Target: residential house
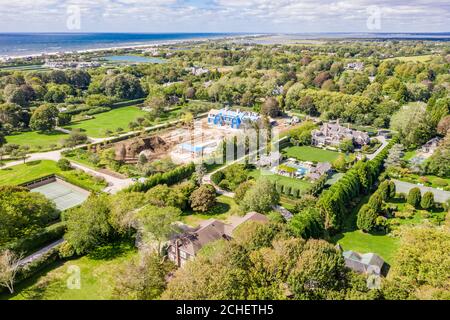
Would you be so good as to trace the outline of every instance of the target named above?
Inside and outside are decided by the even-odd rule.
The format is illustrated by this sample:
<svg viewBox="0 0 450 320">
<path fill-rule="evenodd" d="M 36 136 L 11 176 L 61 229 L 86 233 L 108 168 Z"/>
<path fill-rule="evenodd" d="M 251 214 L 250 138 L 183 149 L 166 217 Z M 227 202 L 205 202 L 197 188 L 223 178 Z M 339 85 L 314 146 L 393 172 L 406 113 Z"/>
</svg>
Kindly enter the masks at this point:
<svg viewBox="0 0 450 320">
<path fill-rule="evenodd" d="M 374 253 L 361 254 L 350 250 L 351 251 L 344 251 L 343 254 L 346 266 L 352 270 L 359 273 L 380 275 L 382 268 L 384 264 L 384 260 L 381 257 Z"/>
<path fill-rule="evenodd" d="M 346 65 L 346 69 L 349 70 L 362 71 L 364 68 L 364 63 L 362 62 L 351 62 Z"/>
<path fill-rule="evenodd" d="M 370 143 L 370 139 L 368 133 L 356 130 L 351 129 L 340 125 L 338 120 L 334 123 L 325 123 L 318 129 L 312 131 L 312 145 L 320 147 L 327 146 L 338 147 L 343 140 L 347 139 L 351 139 L 355 145 L 361 146 L 366 145 Z"/>
<path fill-rule="evenodd" d="M 442 140 L 438 137 L 435 137 L 423 145 L 422 146 L 419 151 L 423 153 L 431 154 L 435 153 L 434 152 L 438 147 L 441 141 Z"/>
<path fill-rule="evenodd" d="M 241 112 L 240 110 L 234 111 L 227 108 L 224 108 L 219 110 L 215 109 L 210 109 L 208 116 L 208 120 L 207 120 L 209 124 L 213 124 L 217 126 L 226 126 L 230 127 L 234 129 L 241 129 L 242 124 L 255 122 L 260 120 L 260 115 L 256 113 L 252 112 L 244 112 L 246 111 Z"/>
<path fill-rule="evenodd" d="M 187 261 L 194 259 L 200 249 L 209 243 L 221 239 L 228 240 L 232 240 L 232 235 L 235 229 L 247 221 L 255 221 L 263 223 L 268 222 L 268 218 L 261 214 L 254 212 L 250 212 L 243 217 L 237 219 L 232 223 L 229 224 L 215 219 L 211 219 L 204 222 L 199 227 L 176 236 L 170 241 L 168 249 L 168 258 L 181 268 Z"/>
</svg>

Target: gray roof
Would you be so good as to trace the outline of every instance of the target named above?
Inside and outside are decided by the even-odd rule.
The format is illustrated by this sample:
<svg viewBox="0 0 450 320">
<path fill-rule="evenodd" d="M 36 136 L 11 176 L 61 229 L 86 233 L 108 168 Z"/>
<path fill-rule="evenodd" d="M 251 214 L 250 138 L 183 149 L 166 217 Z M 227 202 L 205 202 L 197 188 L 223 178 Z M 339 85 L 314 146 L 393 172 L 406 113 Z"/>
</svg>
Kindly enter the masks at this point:
<svg viewBox="0 0 450 320">
<path fill-rule="evenodd" d="M 361 254 L 350 250 L 348 251 L 344 251 L 343 254 L 345 260 L 346 266 L 355 271 L 365 273 L 371 272 L 373 273 L 380 274 L 382 268 L 384 264 L 384 260 L 375 253 L 371 253 Z"/>
</svg>

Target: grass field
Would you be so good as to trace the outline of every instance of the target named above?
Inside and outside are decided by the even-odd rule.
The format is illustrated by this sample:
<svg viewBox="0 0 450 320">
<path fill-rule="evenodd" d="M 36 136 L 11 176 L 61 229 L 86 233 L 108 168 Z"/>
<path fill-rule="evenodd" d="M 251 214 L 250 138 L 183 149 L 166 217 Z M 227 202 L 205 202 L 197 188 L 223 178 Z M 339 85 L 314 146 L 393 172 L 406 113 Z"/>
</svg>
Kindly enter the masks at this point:
<svg viewBox="0 0 450 320">
<path fill-rule="evenodd" d="M 106 137 L 106 131 L 109 130 L 115 132 L 117 128 L 122 128 L 125 132 L 129 131 L 128 125 L 137 118 L 145 115 L 147 113 L 137 107 L 133 106 L 129 106 L 127 107 L 123 107 L 111 110 L 111 111 L 94 115 L 94 119 L 86 120 L 74 123 L 70 125 L 65 127 L 65 128 L 70 130 L 75 129 L 80 129 L 86 133 L 90 137 L 99 138 Z"/>
<path fill-rule="evenodd" d="M 331 238 L 332 243 L 338 243 L 342 246 L 343 250 L 352 250 L 363 254 L 371 252 L 375 253 L 381 256 L 387 263 L 392 264 L 395 253 L 399 245 L 399 239 L 390 236 L 385 234 L 374 234 L 364 233 L 356 228 L 356 223 L 357 213 L 361 207 L 369 201 L 370 195 L 367 195 L 360 200 L 358 205 L 353 209 L 351 213 L 344 222 L 343 232 L 336 235 Z"/>
<path fill-rule="evenodd" d="M 361 253 L 367 253 L 371 252 L 375 253 L 379 255 L 388 263 L 392 265 L 394 256 L 399 244 L 399 239 L 394 238 L 387 235 L 377 235 L 364 233 L 358 229 L 354 231 L 341 233 L 332 238 L 332 243 L 338 243 L 342 246 L 343 250 L 352 250 Z"/>
<path fill-rule="evenodd" d="M 217 205 L 210 211 L 206 213 L 196 213 L 189 211 L 184 212 L 181 220 L 182 222 L 191 226 L 198 226 L 201 222 L 212 218 L 220 220 L 227 220 L 230 216 L 235 215 L 239 215 L 240 211 L 238 206 L 232 198 L 221 195 L 217 197 Z"/>
<path fill-rule="evenodd" d="M 394 60 L 396 59 L 402 62 L 425 62 L 431 60 L 431 58 L 434 56 L 432 55 L 421 55 L 417 56 L 405 56 L 390 58 L 384 60 Z"/>
<path fill-rule="evenodd" d="M 311 183 L 307 182 L 307 181 L 294 178 L 287 177 L 275 174 L 271 172 L 267 171 L 263 172 L 266 174 L 262 175 L 261 170 L 255 169 L 257 170 L 252 170 L 248 175 L 253 177 L 257 180 L 261 177 L 266 178 L 273 182 L 278 182 L 286 186 L 288 186 L 301 190 L 307 190 L 311 185 Z"/>
<path fill-rule="evenodd" d="M 70 182 L 72 182 L 88 190 L 97 191 L 103 190 L 107 183 L 102 182 L 97 182 L 89 175 L 83 172 L 77 171 L 78 170 L 62 171 L 57 167 L 57 163 L 49 160 L 43 160 L 41 161 L 35 161 L 7 168 L 0 169 L 0 185 L 18 185 L 24 183 L 43 177 L 53 174 L 57 174 L 65 178 Z"/>
<path fill-rule="evenodd" d="M 56 145 L 57 147 L 61 147 L 61 140 L 68 137 L 68 134 L 57 131 L 50 133 L 41 133 L 34 131 L 28 132 L 22 132 L 17 134 L 6 136 L 7 143 L 12 144 L 16 144 L 21 146 L 26 145 L 30 147 L 31 152 L 50 149 L 52 145 Z"/>
<path fill-rule="evenodd" d="M 37 274 L 21 283 L 16 288 L 16 294 L 12 296 L 5 295 L 0 295 L 0 299 L 23 300 L 104 300 L 111 299 L 115 283 L 116 275 L 118 271 L 123 269 L 126 263 L 130 261 L 137 256 L 137 252 L 132 244 L 124 243 L 119 243 L 98 248 L 88 255 L 77 259 L 53 264 L 41 271 Z M 69 272 L 69 266 L 75 266 L 80 268 L 81 284 L 81 289 L 69 289 L 66 284 L 69 278 L 73 273 Z"/>
<path fill-rule="evenodd" d="M 309 146 L 295 146 L 284 149 L 282 152 L 288 157 L 295 158 L 302 161 L 323 162 L 331 162 L 337 159 L 340 153 L 334 151 L 326 150 Z"/>
<path fill-rule="evenodd" d="M 411 151 L 406 151 L 403 157 L 404 160 L 408 161 L 415 157 L 417 153 L 416 149 Z"/>
</svg>

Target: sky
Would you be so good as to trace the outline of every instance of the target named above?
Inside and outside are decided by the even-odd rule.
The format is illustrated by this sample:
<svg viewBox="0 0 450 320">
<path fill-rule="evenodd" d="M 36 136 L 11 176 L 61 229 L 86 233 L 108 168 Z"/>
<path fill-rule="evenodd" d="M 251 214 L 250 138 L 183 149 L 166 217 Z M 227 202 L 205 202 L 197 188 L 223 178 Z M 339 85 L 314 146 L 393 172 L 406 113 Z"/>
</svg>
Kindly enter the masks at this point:
<svg viewBox="0 0 450 320">
<path fill-rule="evenodd" d="M 338 32 L 450 32 L 450 0 L 350 0 L 346 1 L 332 0 L 0 0 L 0 32 L 130 32 L 153 33 L 178 32 L 226 32 L 271 33 Z"/>
</svg>

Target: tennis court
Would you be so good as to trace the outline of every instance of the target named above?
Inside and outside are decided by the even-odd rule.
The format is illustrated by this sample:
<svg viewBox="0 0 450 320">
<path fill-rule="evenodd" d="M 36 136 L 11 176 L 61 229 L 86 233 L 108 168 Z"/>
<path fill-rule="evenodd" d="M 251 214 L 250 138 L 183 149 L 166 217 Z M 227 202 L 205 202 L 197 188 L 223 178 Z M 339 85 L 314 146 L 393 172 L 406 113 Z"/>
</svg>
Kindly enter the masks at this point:
<svg viewBox="0 0 450 320">
<path fill-rule="evenodd" d="M 55 181 L 49 183 L 32 189 L 31 192 L 38 192 L 42 194 L 47 198 L 55 202 L 56 206 L 59 210 L 63 211 L 81 204 L 88 198 L 89 192 L 80 188 L 58 179 Z"/>
</svg>

